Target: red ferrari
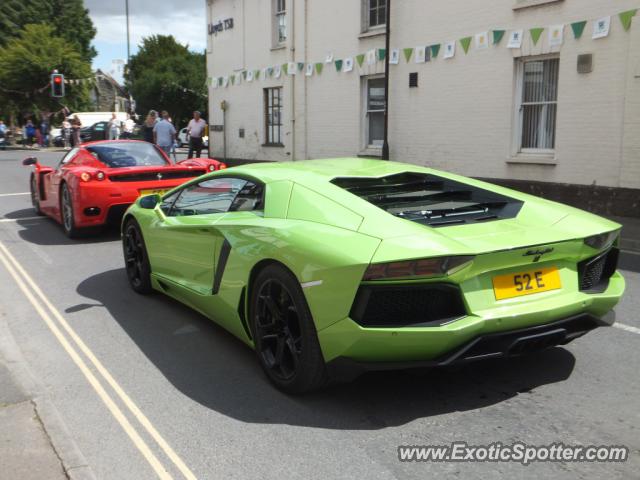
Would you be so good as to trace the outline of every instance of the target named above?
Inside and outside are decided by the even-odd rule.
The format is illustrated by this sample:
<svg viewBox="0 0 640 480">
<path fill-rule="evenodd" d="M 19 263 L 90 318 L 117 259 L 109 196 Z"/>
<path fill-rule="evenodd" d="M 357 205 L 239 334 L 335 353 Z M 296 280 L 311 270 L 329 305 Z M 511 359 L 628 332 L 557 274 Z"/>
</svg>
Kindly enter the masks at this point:
<svg viewBox="0 0 640 480">
<path fill-rule="evenodd" d="M 116 140 L 86 143 L 69 151 L 55 168 L 43 166 L 33 157 L 24 160 L 23 165 L 35 165 L 30 180 L 32 202 L 37 214 L 46 214 L 62 224 L 65 232 L 69 237 L 77 236 L 83 228 L 100 226 L 119 219 L 130 204 L 142 195 L 165 192 L 196 176 L 226 168 L 225 164 L 213 159 L 203 158 L 191 159 L 173 163 L 167 155 L 154 145 L 143 141 L 122 141 Z"/>
</svg>

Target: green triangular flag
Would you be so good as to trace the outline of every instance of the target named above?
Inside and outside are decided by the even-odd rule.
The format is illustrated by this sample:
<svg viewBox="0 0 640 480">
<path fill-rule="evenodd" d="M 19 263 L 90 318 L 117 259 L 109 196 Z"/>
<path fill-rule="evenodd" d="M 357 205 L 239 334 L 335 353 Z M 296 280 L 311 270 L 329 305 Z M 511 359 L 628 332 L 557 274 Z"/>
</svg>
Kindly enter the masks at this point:
<svg viewBox="0 0 640 480">
<path fill-rule="evenodd" d="M 317 74 L 321 74 L 323 70 L 323 63 L 316 63 L 315 65 L 315 69 L 317 73 Z"/>
<path fill-rule="evenodd" d="M 630 10 L 625 12 L 619 13 L 619 17 L 623 27 L 625 31 L 628 31 L 630 27 L 632 22 L 632 18 L 636 15 L 637 11 L 637 9 L 633 9 L 635 10 Z"/>
<path fill-rule="evenodd" d="M 410 60 L 414 50 L 414 48 L 404 48 L 403 51 L 407 64 Z"/>
<path fill-rule="evenodd" d="M 343 62 L 343 60 L 335 60 L 335 63 L 336 71 L 340 72 L 342 68 Z"/>
<path fill-rule="evenodd" d="M 257 68 L 254 72 L 254 77 L 257 81 L 260 77 L 260 70 L 258 69 Z"/>
<path fill-rule="evenodd" d="M 578 21 L 580 22 L 575 22 L 571 24 L 571 27 L 574 34 L 574 39 L 579 39 L 582 35 L 587 22 L 588 21 Z"/>
<path fill-rule="evenodd" d="M 231 75 L 230 78 L 231 84 L 234 85 L 235 83 L 235 75 Z"/>
<path fill-rule="evenodd" d="M 363 54 L 359 54 L 356 56 L 356 60 L 360 68 L 361 67 L 362 67 L 365 57 L 365 55 Z"/>
<path fill-rule="evenodd" d="M 541 27 L 537 27 L 535 28 L 531 28 L 529 31 L 534 44 L 535 46 L 538 42 L 541 35 L 544 30 L 545 29 Z"/>
<path fill-rule="evenodd" d="M 466 54 L 467 54 L 469 49 L 472 38 L 473 37 L 465 37 L 459 40 L 462 47 L 465 53 Z"/>
<path fill-rule="evenodd" d="M 282 64 L 282 71 L 286 76 L 288 73 L 288 64 L 286 63 L 284 64 Z"/>
<path fill-rule="evenodd" d="M 299 71 L 302 71 L 304 68 L 305 64 L 302 62 L 298 62 L 297 66 Z"/>
<path fill-rule="evenodd" d="M 435 44 L 430 47 L 431 51 L 431 54 L 432 58 L 437 58 L 438 55 L 440 50 L 441 45 L 439 44 Z"/>
<path fill-rule="evenodd" d="M 386 50 L 385 48 L 382 48 L 378 49 L 378 57 L 379 61 L 384 61 L 386 57 Z"/>
<path fill-rule="evenodd" d="M 494 30 L 492 31 L 493 37 L 493 43 L 494 45 L 498 45 L 501 41 L 505 33 L 505 30 Z"/>
<path fill-rule="evenodd" d="M 218 83 L 219 85 L 223 85 L 224 79 L 224 77 L 218 77 Z"/>
</svg>

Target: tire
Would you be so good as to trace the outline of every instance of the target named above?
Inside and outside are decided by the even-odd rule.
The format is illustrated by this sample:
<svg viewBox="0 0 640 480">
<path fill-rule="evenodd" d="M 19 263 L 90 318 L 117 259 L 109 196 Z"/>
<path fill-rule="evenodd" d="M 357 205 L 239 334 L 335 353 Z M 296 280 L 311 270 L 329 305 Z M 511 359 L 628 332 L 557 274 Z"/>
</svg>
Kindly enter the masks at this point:
<svg viewBox="0 0 640 480">
<path fill-rule="evenodd" d="M 60 212 L 63 229 L 66 235 L 70 238 L 77 238 L 80 236 L 81 230 L 76 227 L 73 209 L 73 202 L 71 192 L 66 183 L 63 183 L 61 189 Z"/>
<path fill-rule="evenodd" d="M 136 292 L 140 294 L 150 294 L 153 290 L 151 283 L 151 270 L 145 243 L 140 227 L 136 220 L 131 219 L 126 222 L 123 231 L 123 252 L 126 272 L 131 288 Z"/>
<path fill-rule="evenodd" d="M 255 344 L 255 350 L 260 364 L 270 381 L 279 389 L 287 393 L 297 394 L 319 389 L 327 384 L 327 377 L 324 359 L 318 341 L 316 328 L 301 288 L 295 276 L 280 265 L 272 264 L 263 269 L 252 284 L 250 304 L 250 325 Z"/>
<path fill-rule="evenodd" d="M 40 207 L 40 201 L 39 188 L 38 190 L 35 174 L 32 173 L 30 183 L 30 192 L 32 204 L 37 215 L 44 215 Z"/>
</svg>

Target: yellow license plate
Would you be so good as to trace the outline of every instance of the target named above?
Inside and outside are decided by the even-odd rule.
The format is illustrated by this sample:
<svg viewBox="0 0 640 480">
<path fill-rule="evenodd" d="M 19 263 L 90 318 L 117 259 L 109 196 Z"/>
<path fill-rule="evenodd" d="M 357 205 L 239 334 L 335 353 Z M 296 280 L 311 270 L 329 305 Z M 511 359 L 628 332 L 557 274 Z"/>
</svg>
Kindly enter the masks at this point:
<svg viewBox="0 0 640 480">
<path fill-rule="evenodd" d="M 169 190 L 167 189 L 143 189 L 145 190 L 140 190 L 140 196 L 155 195 L 153 194 L 163 195 Z"/>
<path fill-rule="evenodd" d="M 492 279 L 493 283 L 494 292 L 496 300 L 500 300 L 510 298 L 553 290 L 560 289 L 561 285 L 560 275 L 558 269 L 554 266 L 523 272 L 517 272 L 512 274 L 497 276 Z"/>
</svg>

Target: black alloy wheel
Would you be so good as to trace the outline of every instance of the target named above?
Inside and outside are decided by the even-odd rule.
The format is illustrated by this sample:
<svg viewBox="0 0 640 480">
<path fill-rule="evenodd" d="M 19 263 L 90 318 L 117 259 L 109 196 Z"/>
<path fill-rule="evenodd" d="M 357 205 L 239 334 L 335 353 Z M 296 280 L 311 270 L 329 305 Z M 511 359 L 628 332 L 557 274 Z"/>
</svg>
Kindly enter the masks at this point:
<svg viewBox="0 0 640 480">
<path fill-rule="evenodd" d="M 123 250 L 126 270 L 128 279 L 132 289 L 138 293 L 147 294 L 152 292 L 151 280 L 150 275 L 151 271 L 145 244 L 139 226 L 135 220 L 129 220 L 125 226 L 123 234 Z"/>
<path fill-rule="evenodd" d="M 262 270 L 256 279 L 252 290 L 251 323 L 257 355 L 263 369 L 269 378 L 278 388 L 289 393 L 301 393 L 322 387 L 326 382 L 325 364 L 317 338 L 317 333 L 303 293 L 297 280 L 291 273 L 282 267 L 274 264 Z"/>
</svg>

